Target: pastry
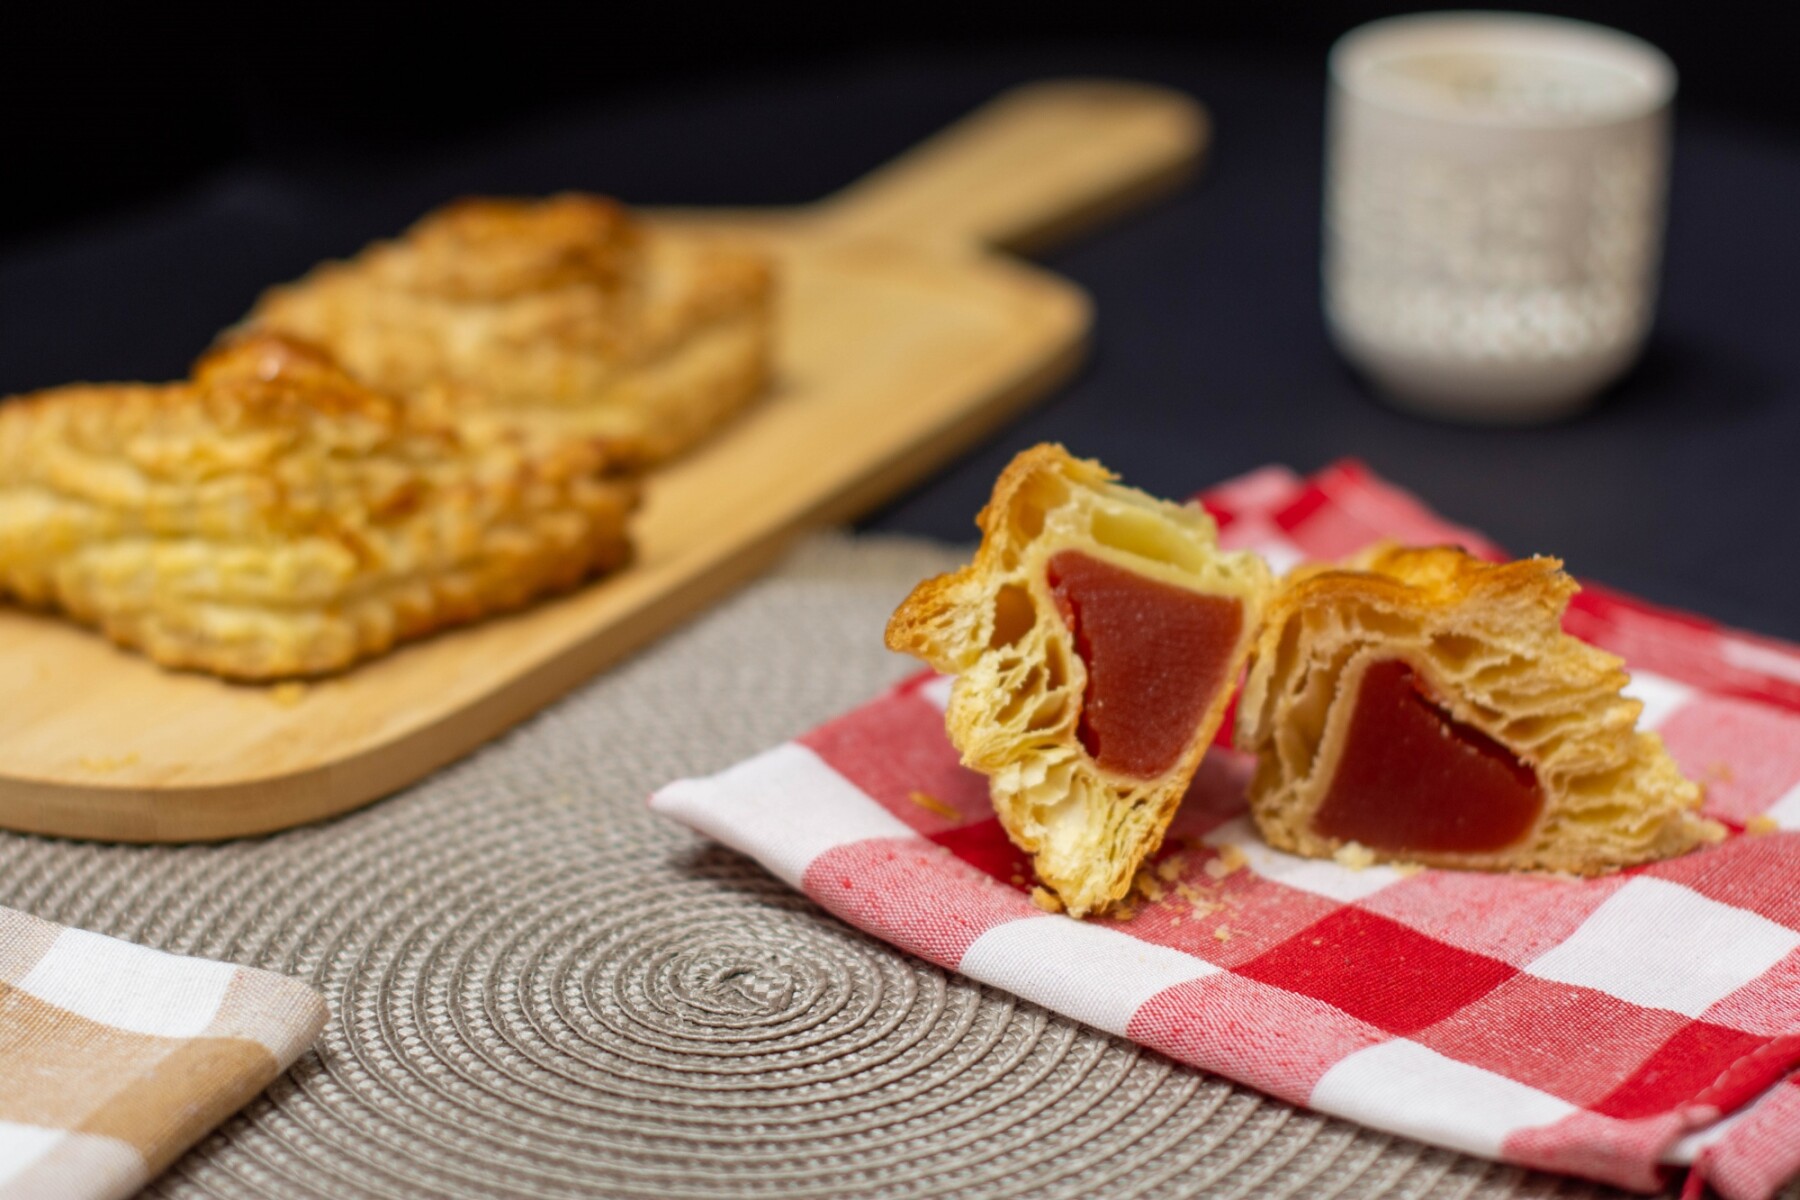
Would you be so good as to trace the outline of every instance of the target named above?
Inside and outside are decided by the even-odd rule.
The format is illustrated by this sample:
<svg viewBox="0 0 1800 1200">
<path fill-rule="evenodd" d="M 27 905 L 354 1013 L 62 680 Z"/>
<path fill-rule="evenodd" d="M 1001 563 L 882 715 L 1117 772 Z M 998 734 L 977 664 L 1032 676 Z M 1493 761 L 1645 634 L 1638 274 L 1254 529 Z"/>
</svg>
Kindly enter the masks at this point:
<svg viewBox="0 0 1800 1200">
<path fill-rule="evenodd" d="M 597 436 L 632 445 L 647 462 L 667 458 L 693 446 L 762 391 L 771 371 L 773 295 L 771 266 L 762 255 L 698 234 L 644 224 L 615 201 L 568 193 L 542 201 L 465 199 L 428 214 L 397 240 L 374 243 L 350 261 L 322 264 L 297 282 L 268 290 L 247 319 L 247 326 L 284 332 L 317 343 L 369 386 L 407 398 L 485 435 L 495 428 L 519 428 L 543 436 Z"/>
<path fill-rule="evenodd" d="M 1619 659 L 1562 632 L 1560 619 L 1577 586 L 1554 558 L 1535 558 L 1495 565 L 1450 547 L 1404 548 L 1377 545 L 1340 567 L 1304 567 L 1289 575 L 1269 607 L 1237 711 L 1237 745 L 1258 757 L 1249 799 L 1256 823 L 1270 845 L 1304 855 L 1490 870 L 1541 868 L 1589 875 L 1674 855 L 1723 836 L 1721 827 L 1698 815 L 1700 788 L 1683 777 L 1656 734 L 1636 728 L 1642 705 L 1620 693 L 1629 678 Z"/>
<path fill-rule="evenodd" d="M 1073 916 L 1102 911 L 1125 898 L 1141 863 L 1155 850 L 1216 730 L 1251 644 L 1271 582 L 1258 556 L 1218 550 L 1215 523 L 1199 505 L 1167 503 L 1118 484 L 1100 463 L 1072 458 L 1061 446 L 1041 445 L 1020 454 L 1004 471 L 978 521 L 983 537 L 972 564 L 920 584 L 892 616 L 886 643 L 955 676 L 946 715 L 947 730 L 967 765 L 987 775 L 998 818 L 1015 843 L 1033 856 L 1037 877 Z"/>
<path fill-rule="evenodd" d="M 336 671 L 408 639 L 512 608 L 622 563 L 629 549 L 623 526 L 637 494 L 604 443 L 571 441 L 547 449 L 499 439 L 475 445 L 351 379 L 320 351 L 285 339 L 261 334 L 221 348 L 198 363 L 191 380 L 167 385 L 71 385 L 0 404 L 0 595 L 65 612 L 167 666 L 199 669 L 235 679 L 264 680 Z"/>
</svg>

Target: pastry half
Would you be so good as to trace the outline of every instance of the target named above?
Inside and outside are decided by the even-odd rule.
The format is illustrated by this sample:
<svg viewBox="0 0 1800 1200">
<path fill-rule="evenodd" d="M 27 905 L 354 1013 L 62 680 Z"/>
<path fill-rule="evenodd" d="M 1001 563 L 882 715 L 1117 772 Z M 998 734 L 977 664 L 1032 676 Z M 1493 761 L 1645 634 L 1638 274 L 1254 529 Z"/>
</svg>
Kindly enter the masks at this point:
<svg viewBox="0 0 1800 1200">
<path fill-rule="evenodd" d="M 1490 870 L 1542 868 L 1588 875 L 1675 855 L 1722 836 L 1722 828 L 1698 815 L 1700 788 L 1682 776 L 1655 733 L 1636 728 L 1642 703 L 1620 694 L 1629 679 L 1621 660 L 1562 632 L 1561 617 L 1577 586 L 1553 558 L 1490 564 L 1451 547 L 1409 548 L 1383 544 L 1338 567 L 1303 568 L 1288 577 L 1269 608 L 1237 712 L 1236 741 L 1259 759 L 1249 796 L 1254 819 L 1271 845 L 1300 854 Z"/>
<path fill-rule="evenodd" d="M 473 443 L 350 379 L 321 352 L 283 339 L 260 335 L 214 352 L 197 365 L 192 380 L 168 385 L 72 385 L 0 404 L 0 595 L 65 612 L 163 664 L 251 681 L 336 671 L 406 640 L 520 605 L 620 564 L 629 553 L 625 525 L 637 493 L 603 443 L 572 441 L 547 449 L 503 441 Z"/>
<path fill-rule="evenodd" d="M 545 436 L 597 436 L 632 445 L 645 461 L 668 458 L 695 444 L 759 395 L 771 375 L 774 278 L 766 256 L 707 235 L 647 225 L 610 199 L 569 193 L 544 200 L 465 199 L 428 214 L 396 240 L 374 243 L 349 261 L 323 264 L 298 281 L 266 292 L 247 319 L 248 326 L 292 334 L 325 348 L 362 381 L 482 431 L 514 427 Z"/>
<path fill-rule="evenodd" d="M 1126 897 L 1139 866 L 1157 846 L 1218 726 L 1249 649 L 1271 584 L 1267 569 L 1255 554 L 1220 552 L 1214 522 L 1198 505 L 1169 503 L 1118 484 L 1100 463 L 1073 458 L 1061 446 L 1041 445 L 1021 453 L 1004 471 L 978 521 L 983 541 L 968 567 L 921 583 L 891 617 L 886 643 L 955 676 L 945 722 L 966 764 L 988 776 L 996 814 L 1014 842 L 1033 856 L 1037 877 L 1074 916 L 1102 910 Z"/>
</svg>

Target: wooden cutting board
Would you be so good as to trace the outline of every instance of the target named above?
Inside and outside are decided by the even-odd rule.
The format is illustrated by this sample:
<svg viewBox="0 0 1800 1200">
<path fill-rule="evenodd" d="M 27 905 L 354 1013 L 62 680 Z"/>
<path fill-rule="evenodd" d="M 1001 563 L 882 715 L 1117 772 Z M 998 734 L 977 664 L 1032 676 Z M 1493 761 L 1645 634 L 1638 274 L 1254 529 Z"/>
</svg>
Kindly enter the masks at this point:
<svg viewBox="0 0 1800 1200">
<path fill-rule="evenodd" d="M 652 477 L 635 531 L 639 557 L 626 571 L 534 609 L 428 639 L 327 681 L 269 689 L 165 671 L 71 624 L 0 606 L 0 826 L 31 832 L 132 842 L 214 839 L 271 831 L 341 813 L 399 789 L 484 742 L 761 571 L 796 534 L 864 512 L 948 458 L 1063 378 L 1079 360 L 1091 318 L 1085 296 L 1068 282 L 994 251 L 1040 247 L 1173 184 L 1198 162 L 1208 133 L 1202 109 L 1181 94 L 1135 84 L 1064 80 L 1016 90 L 836 196 L 800 211 L 668 213 L 661 217 L 759 240 L 779 256 L 782 284 L 778 386 L 767 401 L 691 456 Z"/>
</svg>

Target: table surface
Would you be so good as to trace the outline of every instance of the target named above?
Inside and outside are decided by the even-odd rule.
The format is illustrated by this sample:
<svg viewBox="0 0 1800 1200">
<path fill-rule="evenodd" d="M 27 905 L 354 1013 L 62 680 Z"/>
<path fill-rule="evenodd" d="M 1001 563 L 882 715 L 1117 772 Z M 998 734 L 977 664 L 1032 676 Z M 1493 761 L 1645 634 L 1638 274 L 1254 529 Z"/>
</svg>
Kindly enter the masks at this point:
<svg viewBox="0 0 1800 1200">
<path fill-rule="evenodd" d="M 221 845 L 128 846 L 0 834 L 0 905 L 170 951 L 258 966 L 307 979 L 327 998 L 332 1018 L 314 1050 L 154 1182 L 145 1196 L 182 1200 L 538 1197 L 542 1200 L 998 1199 L 1225 1200 L 1631 1200 L 1625 1192 L 1451 1153 L 1305 1111 L 1041 1009 L 902 952 L 837 920 L 745 858 L 649 810 L 643 798 L 670 779 L 718 771 L 860 702 L 914 669 L 869 636 L 914 581 L 955 561 L 955 549 L 904 537 L 813 538 L 769 575 L 474 754 L 394 797 L 336 820 Z"/>
<path fill-rule="evenodd" d="M 1358 456 L 1454 518 L 1484 529 L 1513 551 L 1557 553 L 1580 575 L 1753 630 L 1800 640 L 1800 531 L 1790 482 L 1800 443 L 1800 305 L 1789 282 L 1800 259 L 1800 140 L 1789 132 L 1682 110 L 1677 121 L 1669 234 L 1659 323 L 1643 362 L 1590 413 L 1556 427 L 1507 431 L 1460 428 L 1403 415 L 1377 403 L 1327 343 L 1317 300 L 1323 92 L 1322 62 L 1195 50 L 1050 48 L 869 60 L 779 77 L 746 76 L 708 89 L 635 96 L 553 115 L 464 145 L 378 161 L 239 166 L 155 207 L 71 230 L 0 254 L 0 394 L 81 378 L 171 378 L 266 285 L 395 230 L 443 199 L 468 192 L 528 193 L 588 187 L 641 203 L 786 204 L 819 197 L 878 165 L 1005 87 L 1027 79 L 1069 74 L 1120 75 L 1175 85 L 1205 100 L 1217 121 L 1215 148 L 1203 177 L 1179 194 L 1049 254 L 1043 261 L 1093 293 L 1098 311 L 1092 357 L 1080 376 L 1027 417 L 867 522 L 868 527 L 962 540 L 999 466 L 1020 446 L 1056 438 L 1152 491 L 1179 495 L 1269 461 L 1308 471 L 1341 456 Z"/>
</svg>

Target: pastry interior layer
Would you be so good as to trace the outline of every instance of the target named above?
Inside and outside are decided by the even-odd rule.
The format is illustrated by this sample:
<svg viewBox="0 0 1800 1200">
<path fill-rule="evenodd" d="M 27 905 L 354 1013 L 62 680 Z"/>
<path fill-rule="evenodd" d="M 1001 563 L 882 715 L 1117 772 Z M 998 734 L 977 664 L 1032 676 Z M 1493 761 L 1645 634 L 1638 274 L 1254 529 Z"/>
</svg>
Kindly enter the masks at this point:
<svg viewBox="0 0 1800 1200">
<path fill-rule="evenodd" d="M 262 334 L 215 351 L 197 365 L 192 380 L 168 385 L 71 385 L 0 404 L 0 594 L 64 611 L 166 665 L 255 681 L 335 671 L 408 639 L 514 607 L 622 563 L 629 551 L 624 525 L 637 495 L 603 442 L 527 446 L 521 439 L 470 441 L 350 379 L 319 350 Z"/>
<path fill-rule="evenodd" d="M 1698 815 L 1700 788 L 1683 777 L 1655 733 L 1636 728 L 1642 703 L 1620 694 L 1629 679 L 1621 660 L 1562 632 L 1561 617 L 1578 585 L 1550 558 L 1490 565 L 1451 547 L 1408 549 L 1387 545 L 1373 548 L 1339 568 L 1303 568 L 1288 577 L 1270 605 L 1237 713 L 1237 744 L 1259 756 L 1250 796 L 1254 818 L 1270 844 L 1305 855 L 1330 856 L 1355 840 L 1379 859 L 1474 869 L 1549 869 L 1588 874 L 1675 855 L 1722 835 L 1722 828 Z M 1385 788 L 1389 811 L 1375 808 Z"/>
<path fill-rule="evenodd" d="M 761 254 L 708 235 L 648 226 L 612 200 L 565 194 L 543 201 L 463 200 L 427 215 L 397 240 L 374 243 L 350 261 L 323 264 L 298 281 L 266 292 L 246 324 L 286 332 L 319 344 L 369 385 L 426 404 L 435 414 L 482 427 L 517 426 L 544 436 L 600 436 L 629 444 L 648 462 L 673 456 L 702 439 L 761 393 L 771 373 L 774 287 L 771 263 Z"/>
<path fill-rule="evenodd" d="M 1099 463 L 1073 458 L 1059 446 L 1041 445 L 1019 455 L 1002 474 L 978 522 L 984 537 L 971 565 L 920 584 L 889 623 L 888 644 L 955 676 L 946 725 L 966 764 L 987 775 L 997 814 L 1014 842 L 1033 855 L 1037 876 L 1075 916 L 1102 909 L 1126 897 L 1139 864 L 1154 851 L 1216 730 L 1249 647 L 1270 585 L 1267 569 L 1254 554 L 1220 552 L 1212 519 L 1198 505 L 1176 505 L 1119 485 Z M 1124 754 L 1124 764 L 1102 765 L 1107 752 L 1094 744 L 1095 704 L 1124 705 L 1123 724 L 1133 722 L 1134 691 L 1185 708 L 1177 735 L 1154 734 L 1147 752 Z M 1086 653 L 1111 658 L 1117 678 L 1102 696 L 1080 643 L 1092 639 Z M 1175 630 L 1182 645 L 1146 644 Z"/>
</svg>

